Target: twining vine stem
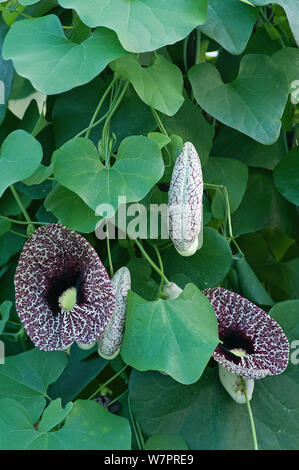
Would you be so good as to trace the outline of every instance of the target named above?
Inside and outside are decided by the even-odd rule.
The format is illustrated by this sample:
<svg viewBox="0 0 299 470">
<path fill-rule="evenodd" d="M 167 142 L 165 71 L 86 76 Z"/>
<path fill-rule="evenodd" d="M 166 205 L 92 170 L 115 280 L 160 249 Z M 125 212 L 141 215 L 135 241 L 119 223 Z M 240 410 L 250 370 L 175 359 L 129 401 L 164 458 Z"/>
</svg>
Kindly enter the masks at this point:
<svg viewBox="0 0 299 470">
<path fill-rule="evenodd" d="M 158 274 L 162 277 L 164 281 L 168 286 L 170 283 L 170 282 L 167 278 L 164 273 L 152 260 L 145 250 L 140 242 L 139 242 L 138 239 L 134 240 L 139 249 L 143 255 L 144 257 Z"/>
<path fill-rule="evenodd" d="M 246 387 L 246 383 L 243 377 L 242 376 L 240 377 L 243 390 L 243 394 L 244 393 L 248 411 L 250 421 L 252 437 L 253 441 L 254 450 L 259 450 L 258 447 L 257 439 L 254 421 L 252 412 L 249 400 L 248 399 L 247 391 Z"/>
<path fill-rule="evenodd" d="M 116 378 L 120 375 L 127 369 L 128 365 L 127 364 L 115 374 L 103 384 L 87 399 L 90 400 L 91 400 L 99 394 L 101 390 L 107 386 Z"/>
</svg>

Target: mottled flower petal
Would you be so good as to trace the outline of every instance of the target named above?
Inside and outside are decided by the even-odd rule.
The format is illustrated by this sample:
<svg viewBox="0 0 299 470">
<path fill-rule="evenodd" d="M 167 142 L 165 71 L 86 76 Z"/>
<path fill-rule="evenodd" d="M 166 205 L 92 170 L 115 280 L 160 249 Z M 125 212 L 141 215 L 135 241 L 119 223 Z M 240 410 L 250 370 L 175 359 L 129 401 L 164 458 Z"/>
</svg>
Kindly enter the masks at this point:
<svg viewBox="0 0 299 470">
<path fill-rule="evenodd" d="M 203 211 L 202 207 L 203 185 L 202 171 L 200 160 L 195 148 L 192 143 L 186 142 L 183 147 L 181 154 L 177 158 L 173 171 L 169 191 L 168 208 L 169 206 L 169 233 L 175 247 L 180 254 L 184 256 L 190 256 L 196 252 L 199 244 L 198 237 L 202 229 L 202 223 Z"/>
<path fill-rule="evenodd" d="M 106 326 L 111 316 L 115 303 L 114 290 L 108 275 L 97 254 L 93 248 L 81 235 L 58 224 L 49 224 L 37 229 L 26 243 L 21 253 L 15 277 L 16 309 L 27 333 L 37 348 L 47 351 L 56 350 L 66 350 L 75 340 L 84 345 L 93 343 Z M 77 304 L 69 311 L 64 311 L 59 304 L 59 298 L 69 287 L 77 287 Z"/>
<path fill-rule="evenodd" d="M 110 360 L 116 357 L 120 350 L 123 338 L 127 304 L 127 300 L 128 292 L 131 287 L 131 279 L 129 270 L 125 267 L 121 267 L 115 274 L 111 281 L 115 291 L 116 299 L 116 304 L 108 325 L 98 339 L 98 351 L 100 356 Z"/>
<path fill-rule="evenodd" d="M 235 293 L 220 287 L 211 288 L 203 291 L 213 307 L 217 317 L 219 326 L 219 337 L 223 342 L 223 344 L 219 344 L 213 354 L 214 359 L 221 365 L 234 374 L 250 379 L 259 379 L 269 375 L 277 375 L 282 373 L 286 368 L 288 364 L 289 352 L 289 343 L 282 329 L 274 319 L 260 308 L 241 296 Z M 236 351 L 236 355 L 231 351 Z"/>
</svg>

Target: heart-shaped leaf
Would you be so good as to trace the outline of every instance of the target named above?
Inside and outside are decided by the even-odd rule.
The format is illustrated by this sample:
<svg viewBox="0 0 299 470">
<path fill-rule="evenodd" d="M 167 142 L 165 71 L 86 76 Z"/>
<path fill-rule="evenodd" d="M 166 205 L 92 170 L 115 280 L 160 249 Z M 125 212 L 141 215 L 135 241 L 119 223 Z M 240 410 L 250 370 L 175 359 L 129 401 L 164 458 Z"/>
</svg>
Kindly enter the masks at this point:
<svg viewBox="0 0 299 470">
<path fill-rule="evenodd" d="M 281 119 L 289 91 L 288 83 L 284 74 L 278 70 L 270 58 L 264 55 L 253 54 L 244 56 L 241 60 L 239 74 L 236 80 L 228 84 L 224 84 L 217 69 L 209 63 L 198 64 L 192 67 L 188 74 L 198 104 L 210 114 L 223 123 L 244 133 L 261 143 L 268 144 L 275 142 L 278 138 L 281 126 Z"/>
<path fill-rule="evenodd" d="M 113 70 L 124 78 L 131 82 L 140 98 L 148 105 L 170 116 L 175 114 L 183 103 L 184 99 L 182 95 L 183 83 L 183 77 L 179 68 L 159 54 L 155 59 L 153 65 L 145 68 L 138 63 L 137 57 L 131 55 L 117 60 L 109 65 Z"/>
<path fill-rule="evenodd" d="M 199 30 L 216 41 L 228 51 L 232 54 L 239 54 L 244 50 L 249 39 L 258 14 L 258 9 L 243 4 L 238 0 L 230 0 L 226 1 L 220 0 L 209 0 L 208 5 L 208 9 L 206 22 L 203 25 L 199 26 Z"/>
<path fill-rule="evenodd" d="M 36 139 L 26 132 L 22 130 L 16 130 L 7 137 L 0 148 L 0 198 L 4 192 L 10 185 L 23 180 L 32 175 L 39 165 L 42 158 L 42 148 L 40 144 Z"/>
<path fill-rule="evenodd" d="M 160 300 L 152 302 L 146 301 L 131 291 L 129 292 L 125 330 L 121 353 L 123 359 L 126 363 L 139 370 L 157 370 L 165 372 L 181 383 L 189 384 L 195 382 L 200 377 L 212 354 L 218 342 L 218 323 L 212 307 L 200 290 L 190 283 L 185 288 L 182 294 L 176 299 L 169 301 Z"/>
<path fill-rule="evenodd" d="M 34 423 L 24 406 L 12 399 L 8 398 L 0 400 L 0 450 L 7 450 L 86 450 L 130 450 L 131 438 L 131 432 L 129 423 L 125 418 L 114 415 L 95 402 L 86 400 L 77 400 L 73 405 L 69 404 L 62 410 L 59 400 L 51 403 L 45 411 L 37 429 L 34 427 Z M 60 422 L 66 416 L 65 423 L 61 429 L 50 431 L 50 427 Z"/>
<path fill-rule="evenodd" d="M 91 37 L 79 44 L 72 42 L 66 38 L 61 23 L 56 15 L 48 15 L 41 18 L 19 21 L 14 24 L 6 36 L 3 47 L 3 57 L 12 60 L 18 74 L 30 80 L 36 89 L 46 94 L 57 94 L 88 82 L 101 72 L 107 65 L 111 61 L 126 54 L 113 31 L 103 28 L 96 29 Z"/>
<path fill-rule="evenodd" d="M 0 398 L 4 398 L 9 397 L 14 399 L 25 406 L 29 415 L 33 421 L 38 419 L 46 403 L 45 397 L 47 392 L 47 388 L 49 384 L 55 382 L 62 372 L 66 365 L 67 361 L 67 355 L 63 352 L 44 352 L 37 349 L 33 349 L 27 352 L 13 356 L 7 358 L 5 364 L 0 367 Z"/>
<path fill-rule="evenodd" d="M 134 52 L 142 52 L 151 51 L 176 42 L 186 37 L 195 27 L 204 22 L 206 17 L 207 0 L 171 0 L 171 4 L 168 0 L 85 0 L 59 0 L 58 2 L 62 7 L 74 9 L 85 24 L 93 28 L 97 26 L 105 26 L 116 31 L 120 41 L 125 49 Z"/>
<path fill-rule="evenodd" d="M 135 202 L 141 200 L 159 180 L 163 176 L 164 168 L 162 155 L 157 143 L 149 138 L 141 136 L 131 136 L 122 141 L 118 151 L 117 159 L 113 166 L 108 168 L 101 163 L 97 149 L 90 140 L 83 138 L 76 138 L 69 141 L 54 153 L 54 174 L 59 183 L 76 193 L 91 209 L 96 210 L 100 204 L 109 204 L 116 210 L 118 206 L 118 196 L 126 196 L 126 202 Z M 72 172 L 68 171 L 71 166 Z"/>
</svg>

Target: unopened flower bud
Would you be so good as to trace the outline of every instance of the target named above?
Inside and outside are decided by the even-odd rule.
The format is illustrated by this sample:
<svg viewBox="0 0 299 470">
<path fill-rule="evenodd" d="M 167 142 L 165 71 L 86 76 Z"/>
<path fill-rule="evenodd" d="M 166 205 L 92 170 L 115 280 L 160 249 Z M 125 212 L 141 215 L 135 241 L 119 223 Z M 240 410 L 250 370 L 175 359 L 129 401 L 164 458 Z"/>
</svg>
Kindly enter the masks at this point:
<svg viewBox="0 0 299 470">
<path fill-rule="evenodd" d="M 167 296 L 166 300 L 172 300 L 178 297 L 183 291 L 178 285 L 172 282 L 170 284 L 166 285 L 164 285 L 163 290 L 164 292 Z"/>
<path fill-rule="evenodd" d="M 192 143 L 186 142 L 183 147 L 182 151 L 178 157 L 174 167 L 170 184 L 168 205 L 169 207 L 169 233 L 176 249 L 183 256 L 191 256 L 202 246 L 202 228 L 203 208 L 202 204 L 203 190 L 203 182 L 201 165 L 200 160 L 195 148 Z"/>
<path fill-rule="evenodd" d="M 245 404 L 246 402 L 245 394 L 244 394 L 242 381 L 240 376 L 232 373 L 228 370 L 222 366 L 218 365 L 219 369 L 219 377 L 222 384 L 225 389 L 229 394 L 237 403 L 241 404 Z M 247 393 L 248 400 L 250 401 L 252 397 L 254 388 L 254 379 L 249 379 L 243 378 L 245 385 Z"/>
<path fill-rule="evenodd" d="M 98 351 L 99 355 L 106 359 L 110 360 L 116 357 L 119 353 L 121 347 L 124 331 L 128 292 L 131 287 L 131 279 L 129 270 L 125 267 L 121 267 L 115 274 L 111 281 L 115 291 L 116 299 L 115 307 L 109 322 L 106 328 L 97 340 L 98 346 Z"/>
</svg>

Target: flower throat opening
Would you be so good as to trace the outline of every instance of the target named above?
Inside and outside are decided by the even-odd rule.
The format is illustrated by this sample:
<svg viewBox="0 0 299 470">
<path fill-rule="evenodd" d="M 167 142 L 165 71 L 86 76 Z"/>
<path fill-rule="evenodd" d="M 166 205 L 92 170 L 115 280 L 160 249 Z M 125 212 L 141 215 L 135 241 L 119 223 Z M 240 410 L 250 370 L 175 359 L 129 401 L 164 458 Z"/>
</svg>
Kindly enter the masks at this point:
<svg viewBox="0 0 299 470">
<path fill-rule="evenodd" d="M 62 308 L 62 301 L 65 305 L 65 310 L 71 310 L 71 303 L 80 305 L 80 304 L 84 303 L 84 294 L 83 285 L 80 272 L 72 272 L 68 271 L 63 274 L 50 280 L 48 290 L 46 295 L 46 299 L 49 306 L 54 316 L 58 315 Z"/>
<path fill-rule="evenodd" d="M 250 354 L 254 354 L 253 340 L 249 338 L 244 334 L 242 332 L 230 330 L 225 332 L 224 334 L 220 335 L 220 338 L 223 342 L 223 344 L 219 344 L 219 347 L 224 354 L 227 359 L 232 361 L 236 364 L 240 363 L 241 357 Z"/>
</svg>

